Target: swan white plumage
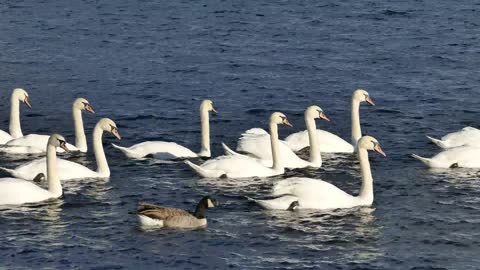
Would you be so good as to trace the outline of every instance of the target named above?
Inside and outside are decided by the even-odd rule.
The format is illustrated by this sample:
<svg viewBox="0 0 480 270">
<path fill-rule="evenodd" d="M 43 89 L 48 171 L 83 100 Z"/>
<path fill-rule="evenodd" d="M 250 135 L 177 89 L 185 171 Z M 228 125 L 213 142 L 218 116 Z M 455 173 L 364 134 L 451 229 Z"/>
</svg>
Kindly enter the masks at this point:
<svg viewBox="0 0 480 270">
<path fill-rule="evenodd" d="M 29 100 L 29 96 L 25 89 L 17 88 L 12 91 L 11 97 L 10 104 L 11 102 L 10 116 L 9 133 L 8 133 L 0 129 L 0 144 L 4 144 L 13 139 L 18 138 L 23 136 L 20 123 L 20 102 L 22 102 L 31 109 L 31 106 Z"/>
<path fill-rule="evenodd" d="M 309 107 L 305 110 L 304 117 L 308 132 L 310 149 L 310 156 L 308 161 L 300 158 L 283 142 L 279 140 L 279 148 L 282 161 L 285 165 L 286 168 L 290 169 L 310 167 L 319 168 L 322 164 L 321 154 L 319 150 L 319 136 L 316 136 L 316 128 L 315 119 L 318 118 L 329 121 L 322 109 L 319 107 L 314 105 Z M 262 130 L 257 128 L 243 134 L 238 143 L 237 149 L 247 153 L 254 158 L 258 158 L 266 166 L 273 166 L 272 153 L 270 143 L 270 135 Z M 229 148 L 224 144 L 222 144 L 226 154 L 229 155 L 240 155 Z"/>
<path fill-rule="evenodd" d="M 480 147 L 472 146 L 461 146 L 447 149 L 439 153 L 431 158 L 427 158 L 412 154 L 412 157 L 422 162 L 426 165 L 431 168 L 454 168 L 458 167 L 465 168 L 480 168 Z"/>
<path fill-rule="evenodd" d="M 80 164 L 70 161 L 58 158 L 57 159 L 57 169 L 59 180 L 66 180 L 86 178 L 107 178 L 110 176 L 110 172 L 103 147 L 102 138 L 103 132 L 106 131 L 112 133 L 117 139 L 121 139 L 118 129 L 114 121 L 108 118 L 102 118 L 96 125 L 93 131 L 93 144 L 94 152 L 97 164 L 97 170 L 94 171 Z M 40 173 L 45 173 L 47 159 L 41 158 L 21 165 L 14 169 L 0 168 L 1 169 L 16 177 L 28 180 L 32 180 Z"/>
<path fill-rule="evenodd" d="M 456 132 L 450 133 L 442 137 L 440 140 L 429 136 L 426 137 L 430 140 L 435 144 L 443 149 L 452 148 L 462 146 L 476 146 L 480 147 L 480 130 L 476 128 L 470 127 L 466 127 Z"/>
<path fill-rule="evenodd" d="M 0 178 L 0 205 L 15 205 L 29 203 L 39 202 L 53 198 L 59 198 L 62 194 L 62 188 L 60 180 L 57 173 L 56 147 L 60 147 L 67 151 L 68 151 L 65 140 L 60 134 L 52 134 L 48 140 L 47 153 L 47 172 L 48 190 L 42 188 L 36 185 L 32 182 L 16 178 Z"/>
<path fill-rule="evenodd" d="M 364 136 L 358 142 L 357 147 L 357 151 L 362 177 L 362 185 L 358 196 L 353 196 L 333 185 L 324 181 L 310 178 L 301 178 L 295 177 L 282 180 L 274 185 L 272 195 L 280 197 L 269 200 L 255 200 L 258 204 L 267 209 L 280 209 L 284 210 L 288 209 L 293 202 L 298 201 L 297 208 L 304 209 L 326 209 L 349 208 L 359 206 L 367 206 L 372 204 L 374 199 L 373 188 L 373 180 L 367 150 L 373 150 L 385 156 L 385 154 L 376 139 L 370 136 Z"/>
<path fill-rule="evenodd" d="M 4 144 L 4 146 L 0 147 L 0 152 L 11 154 L 38 154 L 45 153 L 47 143 L 49 139 L 48 135 L 31 134 L 13 139 Z M 73 102 L 72 110 L 74 125 L 76 140 L 76 145 L 67 144 L 68 149 L 71 151 L 87 152 L 87 144 L 83 125 L 82 110 L 85 110 L 91 113 L 95 112 L 87 100 L 83 98 L 78 98 Z M 64 152 L 62 148 L 58 148 L 56 152 Z"/>
<path fill-rule="evenodd" d="M 123 152 L 128 158 L 137 159 L 151 155 L 155 158 L 165 160 L 188 158 L 203 157 L 211 157 L 210 144 L 209 112 L 218 112 L 214 109 L 212 100 L 204 100 L 201 104 L 200 108 L 201 126 L 202 139 L 201 144 L 202 144 L 200 153 L 196 153 L 185 147 L 173 142 L 155 141 L 150 141 L 144 142 L 128 147 L 123 147 L 113 144 L 112 145 Z"/>
<path fill-rule="evenodd" d="M 321 152 L 326 153 L 350 153 L 354 152 L 356 143 L 362 136 L 360 121 L 359 110 L 361 102 L 366 102 L 373 106 L 375 106 L 368 92 L 362 89 L 358 89 L 353 93 L 351 101 L 351 135 L 352 145 L 338 136 L 330 132 L 318 129 L 317 133 L 320 140 L 319 147 Z M 296 152 L 308 146 L 309 142 L 307 130 L 295 133 L 294 133 L 285 138 L 285 141 L 292 150 Z"/>
<path fill-rule="evenodd" d="M 278 129 L 278 124 L 283 124 L 291 127 L 291 125 L 285 115 L 279 112 L 275 112 L 270 116 L 271 149 L 273 156 L 273 167 L 265 166 L 262 162 L 257 159 L 240 155 L 221 156 L 211 160 L 207 161 L 201 165 L 196 165 L 189 161 L 185 161 L 193 170 L 203 177 L 209 177 L 216 178 L 220 177 L 235 178 L 260 177 L 266 177 L 283 174 L 285 169 L 279 150 Z"/>
</svg>

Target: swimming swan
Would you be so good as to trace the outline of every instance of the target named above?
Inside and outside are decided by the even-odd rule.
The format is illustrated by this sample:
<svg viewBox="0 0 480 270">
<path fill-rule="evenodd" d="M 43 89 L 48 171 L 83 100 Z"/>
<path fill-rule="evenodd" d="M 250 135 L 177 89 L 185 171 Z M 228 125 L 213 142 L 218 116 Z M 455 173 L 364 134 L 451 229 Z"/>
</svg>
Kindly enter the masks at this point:
<svg viewBox="0 0 480 270">
<path fill-rule="evenodd" d="M 384 156 L 386 156 L 376 139 L 370 136 L 364 136 L 358 142 L 357 147 L 357 151 L 362 177 L 362 185 L 358 196 L 353 196 L 327 182 L 317 179 L 295 177 L 282 180 L 274 185 L 272 195 L 280 197 L 269 200 L 255 200 L 258 204 L 267 209 L 280 209 L 285 210 L 291 208 L 293 202 L 298 201 L 296 208 L 302 209 L 326 209 L 349 208 L 359 206 L 367 206 L 372 204 L 374 199 L 373 188 L 373 182 L 367 150 L 373 150 Z"/>
<path fill-rule="evenodd" d="M 282 161 L 288 169 L 311 167 L 317 168 L 321 167 L 322 163 L 321 155 L 319 149 L 319 144 L 318 140 L 322 140 L 315 134 L 316 128 L 315 119 L 319 118 L 326 121 L 330 121 L 321 108 L 317 106 L 310 106 L 305 110 L 304 117 L 307 128 L 310 148 L 310 156 L 308 161 L 302 159 L 295 154 L 284 142 L 280 141 L 279 148 Z M 257 132 L 259 133 L 247 133 L 243 134 L 238 143 L 237 150 L 248 153 L 248 155 L 252 155 L 253 158 L 259 158 L 264 166 L 272 166 L 272 153 L 270 143 L 270 135 L 266 133 Z M 227 155 L 240 155 L 229 148 L 224 143 L 222 145 Z"/>
<path fill-rule="evenodd" d="M 46 146 L 49 139 L 49 135 L 29 134 L 9 141 L 2 147 L 0 147 L 0 151 L 9 154 L 41 154 L 46 152 Z M 67 144 L 68 149 L 71 151 L 87 152 L 87 144 L 83 125 L 82 110 L 94 113 L 93 109 L 87 100 L 83 98 L 79 98 L 74 101 L 72 109 L 76 140 L 76 145 Z M 62 148 L 58 148 L 56 152 L 64 152 Z"/>
<path fill-rule="evenodd" d="M 218 112 L 214 109 L 212 100 L 205 100 L 201 103 L 200 110 L 201 122 L 202 144 L 201 150 L 198 154 L 185 147 L 173 142 L 155 141 L 149 141 L 137 144 L 127 148 L 112 144 L 114 147 L 120 150 L 129 158 L 137 159 L 145 157 L 152 154 L 154 158 L 163 160 L 202 157 L 211 157 L 210 146 L 209 112 Z"/>
<path fill-rule="evenodd" d="M 28 94 L 25 90 L 20 88 L 13 89 L 11 96 L 11 102 L 10 100 L 11 105 L 10 116 L 9 133 L 8 133 L 0 129 L 0 144 L 4 144 L 13 139 L 18 138 L 23 136 L 20 123 L 20 102 L 24 103 L 27 107 L 31 108 Z"/>
<path fill-rule="evenodd" d="M 220 177 L 235 178 L 260 177 L 266 177 L 283 174 L 284 172 L 284 166 L 279 149 L 278 130 L 278 125 L 283 124 L 288 126 L 292 126 L 284 114 L 279 112 L 274 112 L 270 118 L 270 126 L 271 150 L 273 154 L 273 167 L 265 166 L 260 160 L 240 155 L 221 156 L 206 162 L 199 166 L 187 160 L 184 162 L 202 177 L 209 177 L 216 178 Z"/>
<path fill-rule="evenodd" d="M 338 136 L 330 132 L 318 129 L 317 132 L 319 139 L 319 146 L 320 152 L 327 153 L 354 153 L 355 145 L 362 135 L 360 121 L 359 110 L 361 102 L 366 102 L 372 106 L 375 106 L 368 92 L 362 89 L 358 89 L 353 93 L 351 101 L 351 119 L 352 145 Z M 292 150 L 296 152 L 308 146 L 309 142 L 308 135 L 308 131 L 303 131 L 294 133 L 286 137 L 285 141 Z"/>
<path fill-rule="evenodd" d="M 62 135 L 54 134 L 49 137 L 47 148 L 47 172 L 48 190 L 42 188 L 31 182 L 16 178 L 0 178 L 0 205 L 17 205 L 27 203 L 41 202 L 48 199 L 61 197 L 62 193 L 62 188 L 60 180 L 57 173 L 56 147 L 60 147 L 67 151 L 66 142 Z"/>
<path fill-rule="evenodd" d="M 80 164 L 67 160 L 57 158 L 57 169 L 59 180 L 67 180 L 85 178 L 108 178 L 110 175 L 110 170 L 108 165 L 103 147 L 102 138 L 103 132 L 106 131 L 112 133 L 117 139 L 121 139 L 118 129 L 114 121 L 108 118 L 102 118 L 96 125 L 93 131 L 93 146 L 98 170 L 94 171 Z M 21 165 L 14 169 L 9 169 L 0 167 L 0 169 L 7 172 L 15 177 L 28 180 L 32 180 L 40 173 L 45 173 L 47 159 L 41 158 Z"/>
<path fill-rule="evenodd" d="M 426 137 L 435 144 L 443 149 L 453 148 L 461 146 L 476 146 L 480 147 L 480 130 L 476 128 L 470 127 L 466 127 L 456 132 L 450 133 L 444 136 L 440 140 L 429 136 Z"/>
<path fill-rule="evenodd" d="M 431 158 L 427 158 L 412 154 L 412 157 L 422 162 L 426 165 L 431 168 L 455 168 L 459 167 L 464 168 L 480 168 L 480 147 L 472 146 L 461 146 L 447 149 L 439 153 Z"/>
</svg>

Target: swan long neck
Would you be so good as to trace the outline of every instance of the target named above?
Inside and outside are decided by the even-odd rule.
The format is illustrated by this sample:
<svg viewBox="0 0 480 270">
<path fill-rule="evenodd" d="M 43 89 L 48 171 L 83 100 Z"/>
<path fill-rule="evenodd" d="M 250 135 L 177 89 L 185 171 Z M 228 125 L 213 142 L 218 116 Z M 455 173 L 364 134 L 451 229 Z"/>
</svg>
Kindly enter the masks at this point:
<svg viewBox="0 0 480 270">
<path fill-rule="evenodd" d="M 198 155 L 204 157 L 209 157 L 211 156 L 210 147 L 210 135 L 209 118 L 209 114 L 208 110 L 202 108 L 200 109 L 201 125 L 201 132 L 202 136 L 201 147 L 201 151 Z"/>
<path fill-rule="evenodd" d="M 373 180 L 371 172 L 370 164 L 368 156 L 368 153 L 366 149 L 358 149 L 358 158 L 360 162 L 360 166 L 362 178 L 362 183 L 359 195 L 359 199 L 361 199 L 364 203 L 369 205 L 373 203 L 374 196 L 373 191 Z"/>
<path fill-rule="evenodd" d="M 61 196 L 62 194 L 62 187 L 59 176 L 58 177 L 57 171 L 57 167 L 56 150 L 55 146 L 48 144 L 47 147 L 47 171 L 48 191 L 56 198 Z"/>
<path fill-rule="evenodd" d="M 83 122 L 81 109 L 75 108 L 75 104 L 72 110 L 74 123 L 75 135 L 75 145 L 79 150 L 83 152 L 87 152 L 88 147 L 87 145 L 86 136 L 84 131 L 84 127 Z"/>
<path fill-rule="evenodd" d="M 97 165 L 97 173 L 104 177 L 109 177 L 110 175 L 110 171 L 106 158 L 103 146 L 102 138 L 103 132 L 103 130 L 100 126 L 100 124 L 97 124 L 94 129 L 93 134 L 93 142 L 94 154 L 96 159 Z"/>
<path fill-rule="evenodd" d="M 272 152 L 273 166 L 273 170 L 284 170 L 284 167 L 282 162 L 281 162 L 279 145 L 278 130 L 278 125 L 275 123 L 271 122 L 270 125 L 271 148 Z"/>
<path fill-rule="evenodd" d="M 23 136 L 20 123 L 20 102 L 18 98 L 14 95 L 12 95 L 11 100 L 11 105 L 10 118 L 9 129 L 10 135 L 14 138 L 18 138 Z"/>
<path fill-rule="evenodd" d="M 305 121 L 307 128 L 309 140 L 310 147 L 309 162 L 315 165 L 320 166 L 321 166 L 322 162 L 320 150 L 319 145 L 319 139 L 317 134 L 316 127 L 315 119 L 308 117 L 305 116 Z"/>
<path fill-rule="evenodd" d="M 360 123 L 360 118 L 359 114 L 360 102 L 352 98 L 351 111 L 351 132 L 352 145 L 355 146 L 362 135 Z"/>
</svg>

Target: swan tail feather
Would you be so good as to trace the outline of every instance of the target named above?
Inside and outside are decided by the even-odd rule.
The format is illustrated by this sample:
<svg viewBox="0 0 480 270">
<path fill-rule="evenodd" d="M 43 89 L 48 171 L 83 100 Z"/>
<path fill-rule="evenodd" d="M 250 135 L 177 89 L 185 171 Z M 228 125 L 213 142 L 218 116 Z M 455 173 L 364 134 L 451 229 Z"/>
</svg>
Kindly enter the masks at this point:
<svg viewBox="0 0 480 270">
<path fill-rule="evenodd" d="M 431 159 L 422 157 L 415 154 L 412 154 L 411 156 L 416 159 L 422 162 L 426 165 L 430 167 L 431 165 Z"/>
<path fill-rule="evenodd" d="M 118 149 L 122 152 L 129 158 L 141 158 L 136 153 L 125 147 L 122 147 L 113 143 L 110 144 L 115 148 Z"/>
<path fill-rule="evenodd" d="M 2 167 L 0 167 L 0 170 L 5 172 L 13 176 L 15 176 L 15 170 L 10 169 Z"/>
<path fill-rule="evenodd" d="M 224 143 L 222 142 L 221 144 L 225 154 L 228 155 L 233 155 L 231 156 L 238 154 L 235 151 L 230 148 Z"/>
<path fill-rule="evenodd" d="M 443 149 L 445 149 L 449 147 L 442 141 L 438 139 L 428 136 L 426 136 L 431 142 Z"/>
<path fill-rule="evenodd" d="M 216 178 L 220 177 L 223 175 L 225 175 L 225 173 L 220 171 L 213 170 L 209 170 L 205 169 L 200 166 L 195 164 L 188 160 L 185 160 L 184 163 L 186 164 L 196 172 L 196 173 L 205 178 L 211 178 L 209 177 Z"/>
</svg>

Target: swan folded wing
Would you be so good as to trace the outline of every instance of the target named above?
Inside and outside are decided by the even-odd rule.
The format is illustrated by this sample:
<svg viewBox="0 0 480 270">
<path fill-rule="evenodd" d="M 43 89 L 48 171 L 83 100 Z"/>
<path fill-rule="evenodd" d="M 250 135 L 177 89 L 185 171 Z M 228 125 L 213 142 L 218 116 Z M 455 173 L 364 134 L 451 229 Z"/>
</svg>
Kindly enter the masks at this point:
<svg viewBox="0 0 480 270">
<path fill-rule="evenodd" d="M 242 136 L 252 136 L 265 135 L 269 135 L 269 133 L 265 130 L 261 128 L 251 128 L 243 133 Z"/>
<path fill-rule="evenodd" d="M 455 147 L 464 145 L 479 146 L 480 146 L 480 130 L 472 127 L 466 127 L 461 130 L 456 132 L 450 133 L 442 137 L 441 140 L 450 147 Z"/>
<path fill-rule="evenodd" d="M 325 181 L 307 178 L 289 178 L 291 179 L 286 179 L 279 182 L 275 185 L 272 192 L 274 196 L 288 195 L 297 197 L 300 204 L 299 208 L 325 209 L 344 208 L 352 207 L 356 205 L 356 198 L 347 193 L 335 186 Z"/>
<path fill-rule="evenodd" d="M 247 135 L 243 134 L 240 138 L 237 144 L 236 151 L 247 153 L 257 158 L 264 159 L 272 159 L 271 147 L 270 142 L 270 136 L 267 132 L 263 134 L 257 134 Z"/>
<path fill-rule="evenodd" d="M 128 149 L 130 150 L 128 151 L 135 152 L 137 156 L 141 156 L 144 157 L 151 154 L 160 159 L 171 159 L 191 157 L 197 157 L 198 155 L 189 149 L 185 147 L 173 142 L 153 141 L 148 141 L 138 144 L 134 145 Z"/>
<path fill-rule="evenodd" d="M 8 133 L 2 130 L 0 130 L 0 144 L 4 144 L 13 139 L 13 137 Z"/>
<path fill-rule="evenodd" d="M 137 211 L 137 214 L 146 216 L 155 219 L 165 220 L 172 217 L 179 216 L 192 216 L 190 213 L 184 210 L 175 208 L 163 207 L 147 203 L 142 203 L 139 207 Z"/>
<path fill-rule="evenodd" d="M 70 161 L 62 159 L 57 157 L 57 169 L 58 177 L 62 180 L 75 179 L 82 178 L 95 177 L 99 177 L 99 174 L 80 164 Z M 46 175 L 46 158 L 42 158 L 32 161 L 18 167 L 11 171 L 12 175 L 23 179 L 30 180 L 34 179 L 38 173 L 42 173 Z"/>
<path fill-rule="evenodd" d="M 52 198 L 52 194 L 46 190 L 39 187 L 31 182 L 15 178 L 2 178 L 0 181 L 0 204 L 4 205 L 13 204 L 21 204 L 26 203 L 37 202 L 45 200 Z"/>
<path fill-rule="evenodd" d="M 480 168 L 480 147 L 464 146 L 459 147 L 451 148 L 442 152 L 431 158 L 431 167 L 445 168 L 449 168 L 454 165 L 459 167 L 468 168 Z"/>
<path fill-rule="evenodd" d="M 349 143 L 338 136 L 330 132 L 319 129 L 317 129 L 317 133 L 319 145 L 320 152 L 325 153 L 350 153 L 354 152 L 354 147 Z M 304 130 L 290 135 L 285 139 L 286 144 L 294 151 L 297 152 L 309 146 L 309 142 L 308 131 Z"/>
<path fill-rule="evenodd" d="M 298 132 L 291 134 L 285 138 L 285 141 L 291 150 L 296 152 L 301 150 L 306 147 L 309 146 L 308 135 L 308 134 L 307 130 L 299 132 Z"/>
<path fill-rule="evenodd" d="M 5 146 L 13 146 L 6 152 L 17 153 L 39 153 L 46 152 L 46 147 L 50 136 L 46 135 L 33 134 L 29 134 L 12 140 L 6 143 Z M 71 151 L 78 151 L 78 148 L 71 144 L 67 143 L 67 148 Z M 61 153 L 66 152 L 61 148 L 57 148 L 56 151 Z"/>
<path fill-rule="evenodd" d="M 317 133 L 319 142 L 319 147 L 321 152 L 328 153 L 353 153 L 354 151 L 354 146 L 348 142 L 336 135 L 330 132 L 323 130 L 317 129 Z"/>
<path fill-rule="evenodd" d="M 215 171 L 219 171 L 223 172 L 228 177 L 232 178 L 255 177 L 253 176 L 261 177 L 265 177 L 270 176 L 275 174 L 274 170 L 268 167 L 266 167 L 260 162 L 255 159 L 247 157 L 241 156 L 221 156 L 214 159 L 206 161 L 201 167 L 206 170 Z"/>
<path fill-rule="evenodd" d="M 245 152 L 255 158 L 261 159 L 263 164 L 270 167 L 273 163 L 273 157 L 271 147 L 271 142 L 269 134 L 264 134 L 254 137 L 242 137 L 239 141 L 237 147 L 237 151 Z M 310 165 L 310 163 L 298 157 L 290 148 L 285 142 L 279 140 L 279 144 L 280 154 L 282 159 L 286 167 L 291 169 L 296 168 L 301 168 L 306 167 Z"/>
<path fill-rule="evenodd" d="M 295 196 L 291 195 L 285 195 L 277 198 L 266 200 L 255 200 L 255 202 L 259 204 L 261 206 L 266 209 L 277 210 L 287 210 L 291 203 L 299 200 L 299 198 Z"/>
</svg>

